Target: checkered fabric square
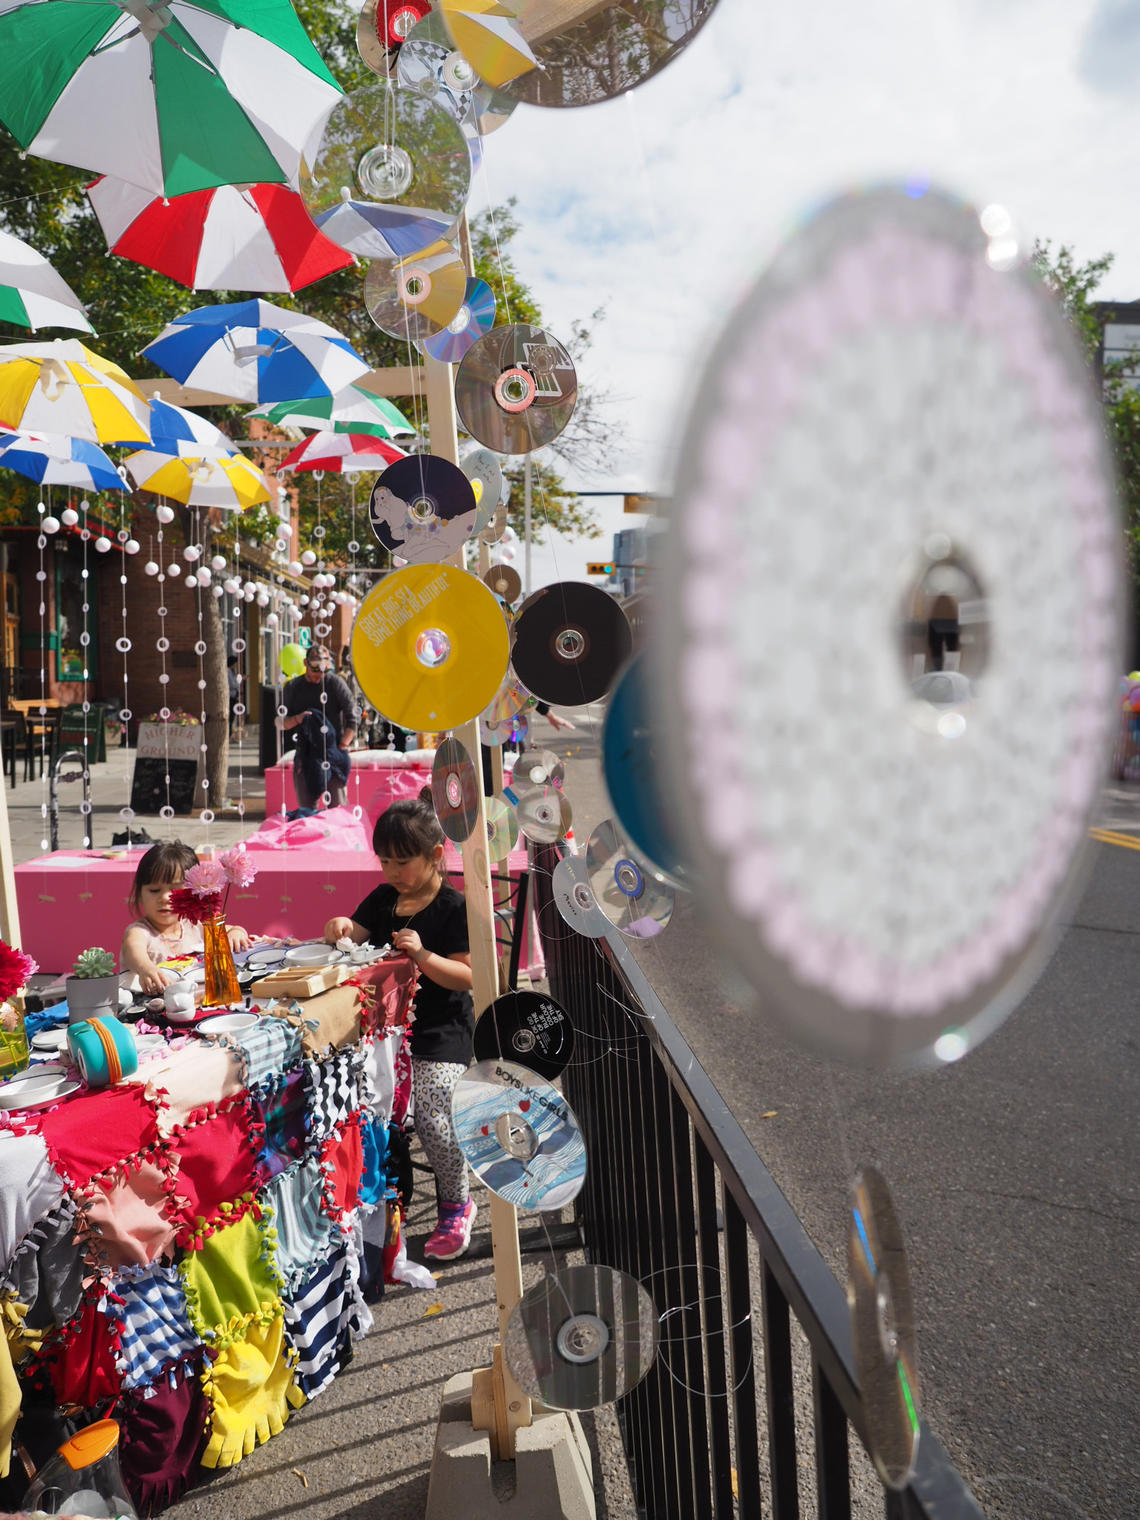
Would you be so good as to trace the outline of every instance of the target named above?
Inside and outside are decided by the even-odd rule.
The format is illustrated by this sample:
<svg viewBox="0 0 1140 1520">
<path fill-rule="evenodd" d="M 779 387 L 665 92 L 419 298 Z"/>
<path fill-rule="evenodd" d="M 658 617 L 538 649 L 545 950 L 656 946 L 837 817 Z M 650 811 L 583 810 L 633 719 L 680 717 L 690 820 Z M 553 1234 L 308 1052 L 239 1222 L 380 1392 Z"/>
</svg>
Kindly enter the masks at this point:
<svg viewBox="0 0 1140 1520">
<path fill-rule="evenodd" d="M 365 1099 L 363 1084 L 364 1057 L 359 1048 L 354 1047 L 336 1051 L 323 1061 L 308 1061 L 305 1066 L 307 1107 L 310 1114 L 309 1147 L 318 1146 L 360 1109 Z"/>
<path fill-rule="evenodd" d="M 142 1271 L 122 1274 L 114 1280 L 111 1298 L 118 1301 L 112 1311 L 120 1320 L 121 1349 L 119 1362 L 125 1388 L 130 1389 L 153 1383 L 170 1366 L 203 1351 L 203 1342 L 192 1326 L 181 1276 L 177 1268 L 155 1265 Z"/>
</svg>

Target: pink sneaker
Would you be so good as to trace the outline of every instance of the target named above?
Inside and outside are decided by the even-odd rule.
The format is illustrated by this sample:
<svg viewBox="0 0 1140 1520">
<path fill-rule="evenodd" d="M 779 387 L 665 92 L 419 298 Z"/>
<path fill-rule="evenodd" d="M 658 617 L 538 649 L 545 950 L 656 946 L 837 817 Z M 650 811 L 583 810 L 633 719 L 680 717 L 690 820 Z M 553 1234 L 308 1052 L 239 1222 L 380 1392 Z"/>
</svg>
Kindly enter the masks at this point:
<svg viewBox="0 0 1140 1520">
<path fill-rule="evenodd" d="M 464 1254 L 468 1248 L 473 1225 L 478 1209 L 470 1196 L 465 1205 L 449 1204 L 440 1204 L 437 1228 L 424 1245 L 424 1256 L 436 1260 L 449 1260 L 457 1258 Z"/>
</svg>

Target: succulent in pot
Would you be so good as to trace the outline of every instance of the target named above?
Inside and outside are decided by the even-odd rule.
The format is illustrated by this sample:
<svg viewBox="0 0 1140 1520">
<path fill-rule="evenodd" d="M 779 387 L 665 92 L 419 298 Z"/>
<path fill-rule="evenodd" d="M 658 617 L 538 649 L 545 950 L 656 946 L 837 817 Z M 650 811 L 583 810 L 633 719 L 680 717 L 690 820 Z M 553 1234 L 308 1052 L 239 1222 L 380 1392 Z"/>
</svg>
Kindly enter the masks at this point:
<svg viewBox="0 0 1140 1520">
<path fill-rule="evenodd" d="M 80 952 L 66 981 L 66 995 L 70 1024 L 115 1013 L 119 1005 L 119 982 L 114 955 L 100 947 L 92 947 Z"/>
</svg>

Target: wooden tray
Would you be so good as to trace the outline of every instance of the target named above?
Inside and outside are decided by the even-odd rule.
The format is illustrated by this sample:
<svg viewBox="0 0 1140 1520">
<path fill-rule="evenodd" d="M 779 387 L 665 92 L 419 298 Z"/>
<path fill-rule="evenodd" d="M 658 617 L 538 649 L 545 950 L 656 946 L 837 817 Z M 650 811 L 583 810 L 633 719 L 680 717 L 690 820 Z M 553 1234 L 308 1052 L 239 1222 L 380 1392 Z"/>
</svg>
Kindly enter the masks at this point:
<svg viewBox="0 0 1140 1520">
<path fill-rule="evenodd" d="M 358 968 L 348 962 L 339 962 L 330 966 L 307 969 L 303 968 L 286 967 L 273 972 L 253 983 L 250 989 L 251 996 L 255 999 L 306 998 L 315 996 L 341 984 Z"/>
</svg>

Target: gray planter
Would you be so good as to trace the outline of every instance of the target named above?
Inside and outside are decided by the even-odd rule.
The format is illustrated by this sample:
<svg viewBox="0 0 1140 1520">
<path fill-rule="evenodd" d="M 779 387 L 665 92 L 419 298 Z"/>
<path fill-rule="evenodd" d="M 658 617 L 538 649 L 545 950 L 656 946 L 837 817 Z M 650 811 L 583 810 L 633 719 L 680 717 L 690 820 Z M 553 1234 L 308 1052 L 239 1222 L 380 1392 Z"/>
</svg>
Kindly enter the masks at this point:
<svg viewBox="0 0 1140 1520">
<path fill-rule="evenodd" d="M 118 1012 L 120 983 L 118 972 L 104 976 L 91 978 L 66 977 L 66 996 L 69 1012 L 68 1023 L 72 1024 L 93 1018 L 114 1014 Z"/>
</svg>

